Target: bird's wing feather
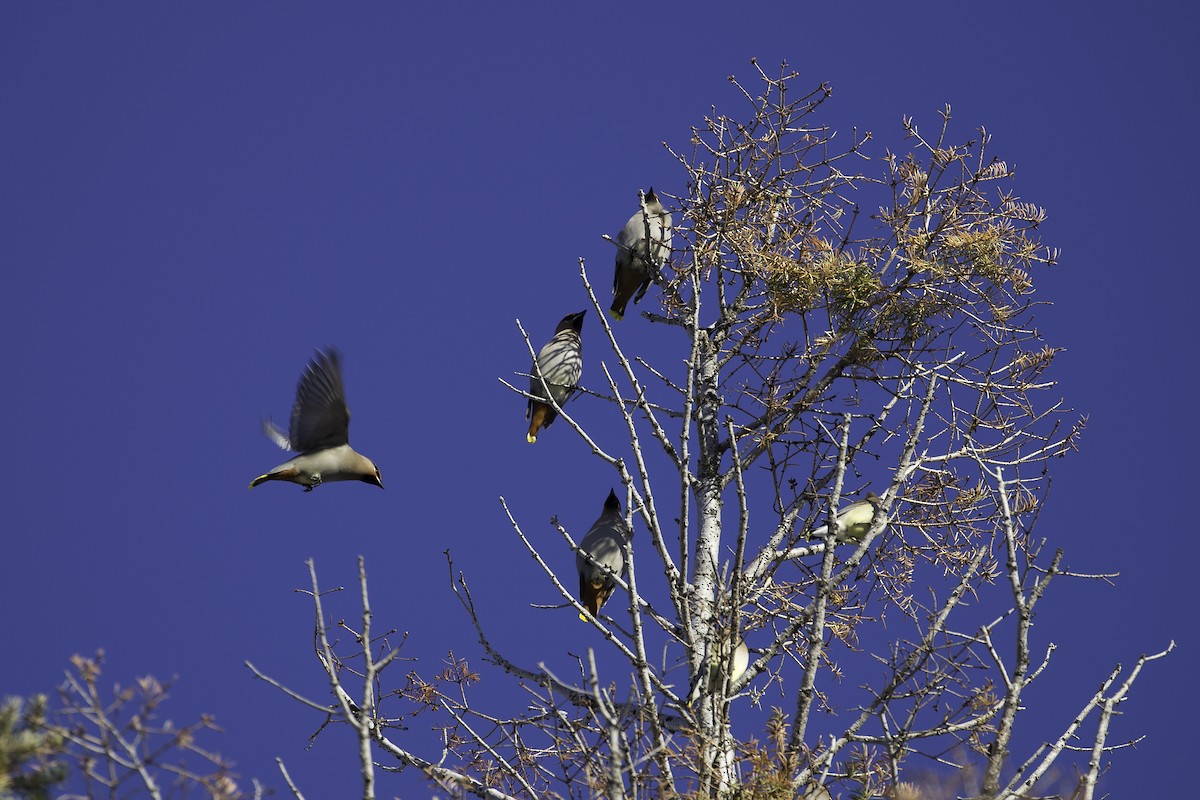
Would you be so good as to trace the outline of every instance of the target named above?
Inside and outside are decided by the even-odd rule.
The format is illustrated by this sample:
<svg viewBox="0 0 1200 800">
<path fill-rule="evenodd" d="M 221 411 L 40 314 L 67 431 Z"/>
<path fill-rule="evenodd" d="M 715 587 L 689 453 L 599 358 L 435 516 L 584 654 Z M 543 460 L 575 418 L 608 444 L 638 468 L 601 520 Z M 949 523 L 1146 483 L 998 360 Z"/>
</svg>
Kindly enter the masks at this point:
<svg viewBox="0 0 1200 800">
<path fill-rule="evenodd" d="M 338 353 L 334 351 L 318 351 L 306 368 L 298 385 L 289 427 L 289 439 L 294 449 L 303 452 L 348 444 L 349 410 L 346 406 Z"/>
</svg>

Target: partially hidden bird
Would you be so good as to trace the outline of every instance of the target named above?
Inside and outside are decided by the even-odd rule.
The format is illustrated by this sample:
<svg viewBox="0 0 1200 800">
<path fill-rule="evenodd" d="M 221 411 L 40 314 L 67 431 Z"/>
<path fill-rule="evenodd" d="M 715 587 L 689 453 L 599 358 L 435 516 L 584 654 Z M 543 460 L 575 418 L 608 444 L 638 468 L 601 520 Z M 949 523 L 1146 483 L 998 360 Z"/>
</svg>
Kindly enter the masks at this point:
<svg viewBox="0 0 1200 800">
<path fill-rule="evenodd" d="M 269 420 L 262 421 L 263 433 L 283 449 L 300 454 L 250 482 L 250 489 L 268 481 L 287 481 L 300 484 L 307 492 L 324 482 L 357 480 L 383 488 L 379 469 L 371 460 L 352 449 L 348 441 L 349 410 L 346 405 L 338 351 L 331 349 L 327 351 L 318 350 L 307 366 L 298 383 L 287 435 Z"/>
<path fill-rule="evenodd" d="M 876 511 L 881 505 L 881 499 L 872 492 L 868 492 L 863 499 L 852 503 L 843 509 L 837 516 L 840 531 L 837 537 L 837 543 L 860 543 L 869 530 Z M 812 530 L 809 535 L 809 539 L 816 539 L 824 537 L 828 532 L 828 525 L 826 524 Z"/>
<path fill-rule="evenodd" d="M 593 616 L 597 616 L 600 609 L 611 595 L 615 586 L 614 574 L 621 574 L 624 564 L 622 548 L 629 542 L 631 531 L 623 518 L 620 502 L 611 488 L 601 514 L 580 542 L 576 558 L 576 567 L 579 574 L 579 597 L 581 605 Z M 584 556 L 585 552 L 591 556 L 595 563 Z M 587 617 L 580 613 L 580 619 L 586 621 Z M 611 574 L 602 567 L 612 570 Z"/>
<path fill-rule="evenodd" d="M 731 659 L 728 653 L 728 638 L 721 637 L 716 640 L 710 660 L 709 679 L 709 691 L 713 694 L 724 690 L 725 685 L 724 678 L 728 669 L 729 684 L 735 684 L 749 666 L 749 653 L 747 645 L 743 640 L 739 640 L 734 650 Z"/>
<path fill-rule="evenodd" d="M 549 402 L 550 398 L 560 407 L 567 401 L 577 388 L 582 372 L 581 331 L 586 310 L 568 315 L 559 322 L 553 337 L 539 352 L 530 370 L 530 385 L 526 416 L 529 421 L 527 440 L 531 444 L 536 442 L 539 430 L 553 423 L 557 415 L 555 407 Z"/>
<path fill-rule="evenodd" d="M 609 312 L 618 321 L 623 318 L 628 302 L 632 298 L 635 304 L 643 297 L 650 284 L 670 255 L 672 236 L 672 218 L 670 213 L 665 211 L 652 186 L 644 197 L 644 209 L 639 209 L 627 222 L 618 234 L 613 287 L 613 302 Z"/>
</svg>

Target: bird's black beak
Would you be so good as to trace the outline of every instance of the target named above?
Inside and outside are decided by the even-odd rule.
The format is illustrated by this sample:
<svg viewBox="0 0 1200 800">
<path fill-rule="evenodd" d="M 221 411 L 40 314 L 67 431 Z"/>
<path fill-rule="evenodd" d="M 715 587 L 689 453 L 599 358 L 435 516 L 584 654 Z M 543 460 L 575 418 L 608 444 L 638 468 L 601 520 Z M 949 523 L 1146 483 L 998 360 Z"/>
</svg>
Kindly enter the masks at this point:
<svg viewBox="0 0 1200 800">
<path fill-rule="evenodd" d="M 384 488 L 380 476 L 377 472 L 375 475 L 362 478 L 362 481 L 370 484 L 375 485 L 382 489 Z"/>
</svg>

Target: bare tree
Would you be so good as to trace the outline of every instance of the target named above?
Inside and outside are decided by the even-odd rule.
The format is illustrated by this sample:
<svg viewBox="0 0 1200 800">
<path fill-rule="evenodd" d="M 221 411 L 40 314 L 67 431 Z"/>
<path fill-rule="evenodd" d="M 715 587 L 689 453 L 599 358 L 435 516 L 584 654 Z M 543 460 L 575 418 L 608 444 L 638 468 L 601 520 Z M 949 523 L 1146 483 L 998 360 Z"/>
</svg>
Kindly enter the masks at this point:
<svg viewBox="0 0 1200 800">
<path fill-rule="evenodd" d="M 36 698 L 26 719 L 26 735 L 36 737 L 41 744 L 36 755 L 38 770 L 21 776 L 46 775 L 51 781 L 17 782 L 18 796 L 34 798 L 49 797 L 51 788 L 60 782 L 67 793 L 54 795 L 65 798 L 148 797 L 157 800 L 201 794 L 214 800 L 239 800 L 262 797 L 264 788 L 254 780 L 252 792 L 243 792 L 229 763 L 200 742 L 206 732 L 219 730 L 209 715 L 192 724 L 177 725 L 163 714 L 170 687 L 149 675 L 137 678 L 131 686 L 114 685 L 111 694 L 100 688 L 103 658 L 102 651 L 92 658 L 75 655 L 59 689 L 57 705 L 42 697 Z M 0 780 L 0 797 L 7 798 L 4 781 Z"/>
<path fill-rule="evenodd" d="M 1010 753 L 1025 689 L 1050 666 L 1055 644 L 1034 639 L 1029 624 L 1056 578 L 1111 580 L 1113 575 L 1074 575 L 1034 531 L 1053 460 L 1074 449 L 1082 424 L 1057 396 L 1048 373 L 1056 354 L 1032 326 L 1034 275 L 1056 258 L 1035 236 L 1045 212 L 1013 194 L 1011 169 L 990 153 L 987 131 L 957 140 L 948 106 L 931 136 L 906 119 L 903 151 L 873 154 L 870 133 L 836 138 L 818 117 L 830 88 L 793 95 L 788 69 L 771 78 L 756 65 L 759 93 L 731 79 L 746 108 L 740 116 L 711 113 L 683 149 L 668 149 L 682 171 L 674 249 L 657 280 L 662 302 L 635 334 L 613 332 L 582 260 L 578 271 L 609 348 L 587 390 L 624 421 L 625 440 L 601 441 L 555 401 L 555 409 L 621 482 L 634 535 L 607 614 L 584 616 L 629 667 L 628 686 L 602 674 L 590 650 L 572 677 L 510 659 L 481 624 L 467 579 L 449 570 L 488 661 L 520 680 L 528 695 L 524 713 L 500 718 L 474 703 L 469 688 L 479 677 L 458 657 L 436 677 L 383 681 L 399 650 L 372 630 L 365 564 L 359 565 L 362 620 L 345 651 L 332 644 L 315 567 L 310 564 L 317 658 L 338 701 L 332 705 L 293 696 L 357 732 L 365 797 L 374 797 L 375 770 L 414 766 L 452 794 L 485 797 L 1033 797 L 1054 795 L 1051 768 L 1074 749 L 1086 753 L 1073 797 L 1089 799 L 1110 752 L 1109 722 L 1145 663 L 1170 651 L 1142 657 L 1130 672 L 1118 666 L 1062 712 L 1064 724 L 1031 753 Z M 423 757 L 396 739 L 413 715 L 437 713 L 444 752 Z M 582 615 L 571 577 L 557 574 L 501 499 L 511 527 L 566 603 Z M 629 350 L 650 335 L 676 343 L 681 367 L 650 363 Z M 565 548 L 575 550 L 579 535 L 553 520 Z M 870 503 L 856 507 L 861 523 L 839 515 L 871 489 Z M 736 718 L 756 719 L 766 737 L 760 744 Z M 769 693 L 780 698 L 780 708 L 754 716 Z M 751 649 L 746 669 L 736 669 L 741 644 Z"/>
</svg>

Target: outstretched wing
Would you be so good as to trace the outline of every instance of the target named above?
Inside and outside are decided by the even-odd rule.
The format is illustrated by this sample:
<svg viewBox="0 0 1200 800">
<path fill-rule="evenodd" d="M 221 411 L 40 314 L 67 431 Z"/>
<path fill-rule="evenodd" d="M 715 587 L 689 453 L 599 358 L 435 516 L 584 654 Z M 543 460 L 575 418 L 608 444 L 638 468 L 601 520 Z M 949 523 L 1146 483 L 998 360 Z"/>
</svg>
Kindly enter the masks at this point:
<svg viewBox="0 0 1200 800">
<path fill-rule="evenodd" d="M 290 421 L 288 438 L 293 449 L 302 452 L 348 444 L 349 413 L 345 400 L 338 353 L 333 350 L 327 352 L 319 350 L 307 366 L 298 385 Z"/>
</svg>

